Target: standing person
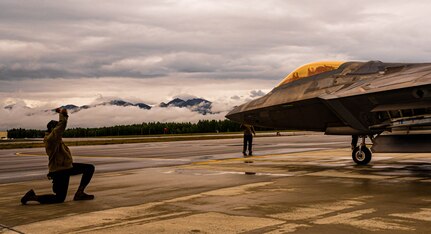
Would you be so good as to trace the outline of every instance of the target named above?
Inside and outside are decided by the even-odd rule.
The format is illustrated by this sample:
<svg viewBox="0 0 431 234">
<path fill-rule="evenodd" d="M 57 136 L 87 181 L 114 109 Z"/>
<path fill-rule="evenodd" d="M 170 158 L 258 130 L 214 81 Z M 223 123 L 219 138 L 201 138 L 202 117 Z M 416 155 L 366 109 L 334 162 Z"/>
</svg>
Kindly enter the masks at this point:
<svg viewBox="0 0 431 234">
<path fill-rule="evenodd" d="M 93 165 L 80 163 L 73 163 L 72 155 L 69 149 L 62 140 L 62 136 L 67 126 L 68 116 L 67 110 L 62 108 L 57 108 L 56 111 L 59 115 L 59 121 L 51 120 L 47 125 L 48 130 L 45 134 L 44 141 L 46 152 L 49 158 L 48 167 L 49 169 L 48 178 L 53 180 L 52 190 L 56 194 L 36 195 L 32 188 L 22 197 L 21 202 L 24 206 L 29 201 L 36 201 L 42 204 L 63 203 L 66 197 L 68 189 L 70 176 L 73 175 L 83 174 L 81 180 L 79 187 L 74 196 L 74 200 L 93 200 L 95 196 L 86 194 L 84 190 L 89 183 L 93 175 L 95 169 Z"/>
<path fill-rule="evenodd" d="M 243 155 L 246 156 L 247 145 L 248 147 L 249 156 L 252 156 L 252 147 L 253 135 L 255 136 L 256 134 L 253 126 L 246 124 L 241 125 L 241 127 L 244 131 L 243 151 Z"/>
</svg>

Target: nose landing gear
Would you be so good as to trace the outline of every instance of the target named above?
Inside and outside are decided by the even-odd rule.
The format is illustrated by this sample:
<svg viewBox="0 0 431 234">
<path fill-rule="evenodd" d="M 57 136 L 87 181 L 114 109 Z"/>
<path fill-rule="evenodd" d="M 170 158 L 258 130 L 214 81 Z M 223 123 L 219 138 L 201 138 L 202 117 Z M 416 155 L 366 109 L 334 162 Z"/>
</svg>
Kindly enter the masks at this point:
<svg viewBox="0 0 431 234">
<path fill-rule="evenodd" d="M 361 144 L 358 146 L 354 147 L 353 151 L 352 152 L 352 158 L 355 163 L 359 165 L 366 165 L 370 162 L 372 158 L 372 154 L 370 150 L 370 149 L 367 148 L 365 142 L 366 136 L 361 136 L 362 140 Z"/>
</svg>

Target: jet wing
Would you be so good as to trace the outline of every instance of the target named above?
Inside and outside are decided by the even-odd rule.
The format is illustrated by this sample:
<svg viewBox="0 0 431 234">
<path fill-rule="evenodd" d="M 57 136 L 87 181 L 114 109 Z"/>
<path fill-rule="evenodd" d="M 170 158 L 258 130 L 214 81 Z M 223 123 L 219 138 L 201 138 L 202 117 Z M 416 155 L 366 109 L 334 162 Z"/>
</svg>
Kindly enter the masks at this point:
<svg viewBox="0 0 431 234">
<path fill-rule="evenodd" d="M 326 100 L 346 97 L 381 92 L 391 90 L 424 86 L 431 84 L 431 64 L 408 64 L 404 65 L 399 65 L 396 67 L 391 67 L 379 72 L 367 75 L 362 75 L 361 77 L 357 77 L 357 81 L 348 85 L 338 85 L 343 77 L 334 78 L 334 84 L 332 87 L 328 87 L 325 94 L 320 95 L 319 97 Z M 422 90 L 418 90 L 417 97 L 420 98 L 425 95 L 429 95 L 429 90 L 424 89 Z M 355 77 L 355 72 L 348 75 Z"/>
</svg>

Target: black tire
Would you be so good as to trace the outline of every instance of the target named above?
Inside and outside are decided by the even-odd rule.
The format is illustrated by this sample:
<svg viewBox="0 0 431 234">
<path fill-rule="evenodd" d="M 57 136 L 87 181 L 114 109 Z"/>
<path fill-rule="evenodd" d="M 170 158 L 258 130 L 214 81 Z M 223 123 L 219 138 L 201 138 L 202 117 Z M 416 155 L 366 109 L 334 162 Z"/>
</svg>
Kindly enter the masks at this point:
<svg viewBox="0 0 431 234">
<path fill-rule="evenodd" d="M 353 151 L 352 154 L 352 158 L 355 163 L 359 165 L 366 165 L 370 162 L 372 158 L 372 154 L 370 150 L 365 146 L 362 146 L 361 151 L 360 153 L 359 151 L 359 147 L 361 146 L 357 146 Z"/>
</svg>

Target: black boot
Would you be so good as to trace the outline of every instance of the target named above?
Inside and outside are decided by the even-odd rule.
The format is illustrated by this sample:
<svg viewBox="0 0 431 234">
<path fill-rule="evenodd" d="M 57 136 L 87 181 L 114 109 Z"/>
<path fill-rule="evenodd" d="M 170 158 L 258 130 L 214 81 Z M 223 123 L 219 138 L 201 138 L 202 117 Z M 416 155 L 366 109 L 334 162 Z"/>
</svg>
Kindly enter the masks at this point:
<svg viewBox="0 0 431 234">
<path fill-rule="evenodd" d="M 92 200 L 94 199 L 94 195 L 90 195 L 85 193 L 83 188 L 79 187 L 77 191 L 74 196 L 74 200 L 76 201 L 81 200 Z"/>
<path fill-rule="evenodd" d="M 26 205 L 28 201 L 37 201 L 37 197 L 33 189 L 29 190 L 21 199 L 21 203 L 24 205 Z"/>
</svg>

